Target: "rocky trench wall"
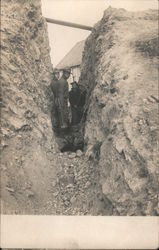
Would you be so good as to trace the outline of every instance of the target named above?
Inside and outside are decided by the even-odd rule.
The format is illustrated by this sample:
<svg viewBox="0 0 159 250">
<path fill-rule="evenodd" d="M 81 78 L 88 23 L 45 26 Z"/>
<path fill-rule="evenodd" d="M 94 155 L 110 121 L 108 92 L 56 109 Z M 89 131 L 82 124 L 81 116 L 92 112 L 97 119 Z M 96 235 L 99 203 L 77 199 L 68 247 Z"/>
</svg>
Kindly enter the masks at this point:
<svg viewBox="0 0 159 250">
<path fill-rule="evenodd" d="M 2 51 L 1 53 L 2 59 L 1 63 L 2 67 L 1 75 L 2 79 L 1 122 L 1 158 L 2 172 L 1 176 L 2 196 L 2 213 L 35 213 L 41 209 L 45 211 L 45 206 L 47 205 L 49 184 L 48 183 L 48 178 L 55 170 L 55 164 L 53 160 L 56 149 L 56 145 L 50 118 L 50 106 L 49 102 L 50 94 L 49 87 L 50 83 L 52 66 L 49 53 L 50 53 L 47 30 L 47 26 L 41 12 L 41 0 L 2 0 L 2 7 L 1 43 Z"/>
<path fill-rule="evenodd" d="M 86 86 L 88 91 L 87 112 L 84 135 L 86 152 L 86 158 L 93 161 L 98 160 L 98 166 L 100 170 L 100 183 L 102 187 L 102 194 L 116 210 L 116 215 L 155 215 L 159 212 L 157 203 L 158 185 L 157 131 L 158 123 L 157 117 L 158 103 L 157 91 L 158 81 L 157 65 L 158 51 L 157 11 L 153 10 L 138 13 L 128 12 L 123 9 L 114 9 L 110 7 L 105 11 L 102 20 L 95 25 L 92 33 L 86 41 L 83 57 L 82 70 L 80 81 Z"/>
</svg>

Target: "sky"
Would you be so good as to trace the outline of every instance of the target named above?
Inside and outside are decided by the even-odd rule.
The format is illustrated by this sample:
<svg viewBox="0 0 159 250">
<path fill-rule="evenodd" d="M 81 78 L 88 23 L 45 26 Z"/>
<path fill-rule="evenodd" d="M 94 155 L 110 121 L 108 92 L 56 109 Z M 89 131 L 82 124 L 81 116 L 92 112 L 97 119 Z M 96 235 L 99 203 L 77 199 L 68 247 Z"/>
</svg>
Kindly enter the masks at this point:
<svg viewBox="0 0 159 250">
<path fill-rule="evenodd" d="M 148 9 L 158 9 L 158 0 L 41 0 L 42 4 L 42 10 L 43 16 L 51 18 L 65 21 L 78 23 L 90 26 L 92 26 L 96 23 L 102 18 L 104 10 L 108 8 L 109 6 L 117 8 L 124 8 L 130 11 L 140 11 Z M 48 30 L 49 40 L 51 51 L 51 58 L 54 68 L 72 48 L 77 42 L 85 39 L 89 36 L 90 32 L 85 30 L 78 29 L 62 26 L 54 24 L 48 23 Z"/>
</svg>

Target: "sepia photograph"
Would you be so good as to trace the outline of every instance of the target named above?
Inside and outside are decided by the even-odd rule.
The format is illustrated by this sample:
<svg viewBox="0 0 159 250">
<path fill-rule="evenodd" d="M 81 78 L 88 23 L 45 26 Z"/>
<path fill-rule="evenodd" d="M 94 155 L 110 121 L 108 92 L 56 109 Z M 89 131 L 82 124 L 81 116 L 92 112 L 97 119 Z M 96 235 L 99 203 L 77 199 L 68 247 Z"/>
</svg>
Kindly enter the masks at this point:
<svg viewBox="0 0 159 250">
<path fill-rule="evenodd" d="M 156 218 L 159 214 L 159 202 L 158 197 L 159 189 L 158 124 L 158 75 L 159 40 L 158 35 L 158 0 L 1 0 L 1 156 L 1 216 L 8 216 L 54 216 L 58 218 L 64 217 L 64 228 L 67 223 L 67 219 L 73 217 L 81 223 L 80 218 L 92 220 L 96 218 L 100 220 L 111 219 L 146 217 Z M 71 249 L 80 249 L 80 245 L 72 244 Z"/>
</svg>

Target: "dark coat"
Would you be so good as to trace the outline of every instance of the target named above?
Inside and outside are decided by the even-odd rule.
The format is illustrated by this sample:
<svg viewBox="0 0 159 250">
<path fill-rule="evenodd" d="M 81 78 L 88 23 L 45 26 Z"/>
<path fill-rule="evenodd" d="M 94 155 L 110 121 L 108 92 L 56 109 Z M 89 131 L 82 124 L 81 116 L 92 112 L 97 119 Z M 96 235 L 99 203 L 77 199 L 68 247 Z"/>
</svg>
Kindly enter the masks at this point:
<svg viewBox="0 0 159 250">
<path fill-rule="evenodd" d="M 53 93 L 55 98 L 59 97 L 58 96 L 58 92 L 59 86 L 58 80 L 55 78 L 53 78 L 51 82 L 51 83 L 50 87 L 51 85 L 51 89 Z"/>
<path fill-rule="evenodd" d="M 86 97 L 86 91 L 83 91 L 79 88 L 75 89 L 77 90 L 71 90 L 69 93 L 69 99 L 71 106 L 75 106 L 75 105 L 81 108 L 85 105 Z"/>
<path fill-rule="evenodd" d="M 60 116 L 59 114 L 60 120 L 60 126 L 64 126 L 67 127 L 68 121 L 68 96 L 69 98 L 68 84 L 67 80 L 62 77 L 58 82 L 58 94 L 57 99 L 59 112 Z"/>
<path fill-rule="evenodd" d="M 73 90 L 72 89 L 69 93 L 69 99 L 71 106 L 79 106 L 79 104 L 81 96 L 81 91 L 78 87 L 77 89 Z"/>
<path fill-rule="evenodd" d="M 86 92 L 81 90 L 78 86 L 76 89 L 70 91 L 69 94 L 69 100 L 71 105 L 72 121 L 71 120 L 72 125 L 74 125 L 78 124 L 81 120 L 83 113 L 83 108 L 85 104 Z"/>
<path fill-rule="evenodd" d="M 66 80 L 62 77 L 58 82 L 59 86 L 58 91 L 59 98 L 61 98 L 68 99 L 69 97 L 68 83 L 67 80 Z"/>
</svg>

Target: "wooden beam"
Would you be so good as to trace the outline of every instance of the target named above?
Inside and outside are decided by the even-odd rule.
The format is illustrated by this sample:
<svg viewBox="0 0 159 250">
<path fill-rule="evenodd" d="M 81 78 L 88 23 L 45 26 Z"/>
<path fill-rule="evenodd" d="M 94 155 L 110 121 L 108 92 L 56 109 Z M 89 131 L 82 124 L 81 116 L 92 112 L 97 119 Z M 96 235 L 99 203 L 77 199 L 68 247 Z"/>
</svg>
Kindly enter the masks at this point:
<svg viewBox="0 0 159 250">
<path fill-rule="evenodd" d="M 80 24 L 69 22 L 58 20 L 57 19 L 45 18 L 47 22 L 59 25 L 67 26 L 69 27 L 81 29 L 86 30 L 92 31 L 93 27 Z"/>
</svg>

